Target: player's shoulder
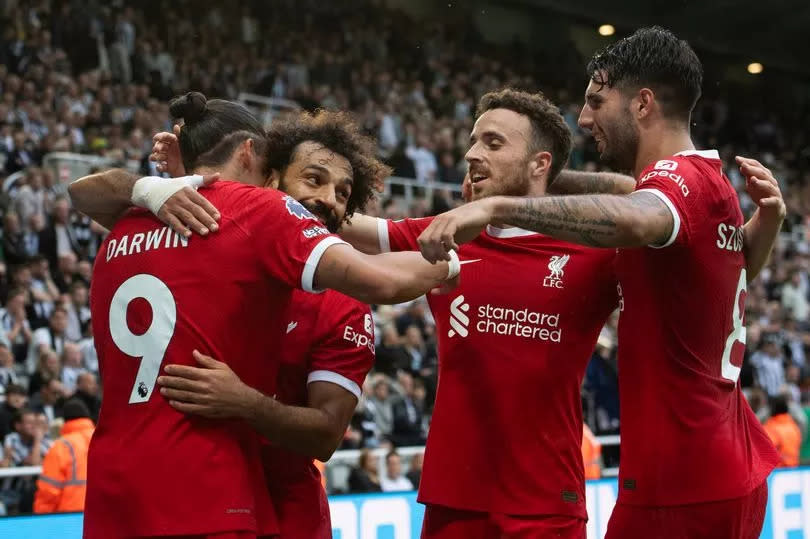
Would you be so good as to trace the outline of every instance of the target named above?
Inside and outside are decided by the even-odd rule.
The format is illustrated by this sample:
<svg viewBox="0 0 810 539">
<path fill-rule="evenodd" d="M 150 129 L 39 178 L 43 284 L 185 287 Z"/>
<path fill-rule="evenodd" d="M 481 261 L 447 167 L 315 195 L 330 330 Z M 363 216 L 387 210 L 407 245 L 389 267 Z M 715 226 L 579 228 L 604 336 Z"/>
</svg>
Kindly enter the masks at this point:
<svg viewBox="0 0 810 539">
<path fill-rule="evenodd" d="M 366 318 L 371 319 L 371 310 L 369 305 L 334 290 L 328 290 L 319 295 L 322 297 L 321 308 L 321 315 L 334 319 Z"/>
</svg>

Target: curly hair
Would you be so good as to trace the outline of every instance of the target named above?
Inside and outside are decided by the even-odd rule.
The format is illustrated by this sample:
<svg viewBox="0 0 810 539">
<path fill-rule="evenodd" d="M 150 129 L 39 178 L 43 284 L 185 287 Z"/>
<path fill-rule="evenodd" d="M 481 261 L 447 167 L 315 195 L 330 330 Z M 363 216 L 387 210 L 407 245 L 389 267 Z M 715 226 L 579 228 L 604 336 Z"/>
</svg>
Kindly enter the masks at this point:
<svg viewBox="0 0 810 539">
<path fill-rule="evenodd" d="M 344 221 L 348 221 L 355 211 L 364 211 L 367 204 L 375 195 L 375 191 L 381 191 L 384 179 L 390 175 L 393 170 L 376 158 L 376 145 L 373 139 L 363 134 L 352 116 L 348 113 L 319 110 L 313 114 L 305 112 L 296 114 L 274 123 L 266 132 L 267 150 L 267 165 L 271 168 L 283 173 L 295 159 L 298 147 L 305 142 L 315 142 L 344 157 L 349 163 L 353 172 L 353 182 L 352 191 L 347 203 Z"/>
<path fill-rule="evenodd" d="M 480 99 L 476 113 L 477 117 L 490 110 L 497 109 L 506 109 L 528 117 L 532 126 L 533 140 L 532 151 L 547 150 L 552 154 L 552 161 L 548 181 L 550 185 L 558 175 L 568 160 L 572 144 L 572 135 L 558 107 L 551 102 L 541 93 L 531 93 L 510 88 L 505 88 L 498 91 L 487 93 Z"/>
<path fill-rule="evenodd" d="M 662 27 L 655 26 L 640 29 L 631 35 L 608 46 L 594 55 L 587 66 L 587 75 L 597 85 L 635 90 L 645 86 L 651 88 L 660 102 L 664 115 L 687 121 L 701 93 L 703 70 L 701 62 L 689 44 Z"/>
</svg>

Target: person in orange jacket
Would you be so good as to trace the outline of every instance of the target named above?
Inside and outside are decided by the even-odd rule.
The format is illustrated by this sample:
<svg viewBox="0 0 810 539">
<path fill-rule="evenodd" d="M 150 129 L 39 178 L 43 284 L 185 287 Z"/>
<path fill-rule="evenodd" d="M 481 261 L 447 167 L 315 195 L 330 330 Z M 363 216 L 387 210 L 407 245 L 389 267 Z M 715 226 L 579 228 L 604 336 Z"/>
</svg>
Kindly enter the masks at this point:
<svg viewBox="0 0 810 539">
<path fill-rule="evenodd" d="M 585 472 L 585 479 L 599 479 L 601 476 L 601 445 L 587 425 L 583 424 L 582 452 Z"/>
<path fill-rule="evenodd" d="M 801 432 L 795 421 L 790 415 L 788 411 L 787 397 L 783 395 L 778 395 L 771 400 L 771 417 L 764 423 L 764 428 L 773 442 L 781 457 L 780 467 L 798 467 L 801 442 Z"/>
<path fill-rule="evenodd" d="M 37 490 L 34 501 L 34 513 L 73 512 L 82 511 L 84 507 L 86 488 L 88 447 L 95 427 L 90 417 L 90 411 L 82 401 L 74 397 L 65 403 L 63 410 L 65 423 L 61 430 L 61 436 L 52 446 L 44 458 L 42 465 L 43 470 L 37 482 Z"/>
</svg>

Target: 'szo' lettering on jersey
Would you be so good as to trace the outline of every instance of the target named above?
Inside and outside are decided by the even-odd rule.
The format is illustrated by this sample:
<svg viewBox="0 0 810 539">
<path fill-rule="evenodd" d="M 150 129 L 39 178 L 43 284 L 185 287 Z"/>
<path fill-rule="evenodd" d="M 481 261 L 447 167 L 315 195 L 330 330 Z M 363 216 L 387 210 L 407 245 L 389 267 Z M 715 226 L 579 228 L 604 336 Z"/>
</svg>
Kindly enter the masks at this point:
<svg viewBox="0 0 810 539">
<path fill-rule="evenodd" d="M 716 243 L 718 248 L 730 251 L 738 252 L 742 251 L 743 245 L 743 227 L 741 227 L 720 223 L 717 228 L 718 236 Z"/>
</svg>

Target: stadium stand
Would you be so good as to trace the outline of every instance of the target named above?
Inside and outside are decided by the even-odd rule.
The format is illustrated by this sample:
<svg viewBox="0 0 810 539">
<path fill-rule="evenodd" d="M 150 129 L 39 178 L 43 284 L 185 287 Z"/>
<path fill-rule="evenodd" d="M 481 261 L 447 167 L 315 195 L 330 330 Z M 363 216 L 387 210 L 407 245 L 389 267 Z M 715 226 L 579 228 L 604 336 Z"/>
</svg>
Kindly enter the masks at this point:
<svg viewBox="0 0 810 539">
<path fill-rule="evenodd" d="M 0 283 L 0 427 L 4 453 L 0 472 L 0 510 L 5 513 L 31 512 L 36 468 L 63 424 L 61 404 L 74 395 L 98 411 L 97 364 L 90 331 L 87 291 L 93 261 L 105 230 L 69 208 L 64 186 L 80 175 L 107 166 L 123 166 L 150 176 L 157 172 L 148 158 L 153 133 L 171 129 L 167 99 L 192 89 L 214 96 L 243 101 L 268 122 L 291 109 L 351 109 L 379 143 L 379 153 L 395 172 L 370 213 L 389 218 L 430 216 L 459 204 L 467 139 L 474 117 L 474 103 L 485 92 L 507 85 L 544 92 L 558 103 L 575 135 L 570 167 L 585 170 L 600 170 L 595 146 L 577 127 L 584 60 L 570 43 L 550 43 L 544 55 L 535 55 L 519 44 L 491 45 L 462 20 L 425 25 L 373 2 L 358 10 L 353 3 L 312 1 L 238 2 L 244 9 L 226 9 L 219 3 L 151 0 L 125 7 L 120 3 L 41 1 L 0 3 L 4 31 L 0 43 L 0 210 L 3 214 Z M 782 396 L 802 435 L 801 462 L 810 462 L 810 191 L 810 141 L 806 125 L 810 117 L 808 106 L 782 109 L 735 107 L 734 98 L 709 89 L 697 109 L 693 134 L 701 147 L 718 147 L 747 215 L 754 210 L 732 157 L 740 153 L 761 159 L 780 181 L 788 211 L 783 233 L 767 268 L 749 288 L 746 311 L 749 339 L 740 382 L 762 422 L 770 419 L 769 399 Z M 351 468 L 364 448 L 374 449 L 383 475 L 384 456 L 396 441 L 417 446 L 425 442 L 437 383 L 435 326 L 424 300 L 375 310 L 377 367 L 368 380 L 341 449 L 327 473 L 330 492 L 346 491 Z M 618 405 L 615 318 L 603 329 L 582 389 L 587 425 L 602 439 L 605 467 L 617 466 Z M 401 433 L 392 426 L 392 406 L 407 395 L 419 410 L 420 422 Z M 419 447 L 398 450 L 405 460 L 422 453 Z M 36 419 L 28 425 L 19 411 L 31 409 Z"/>
</svg>

